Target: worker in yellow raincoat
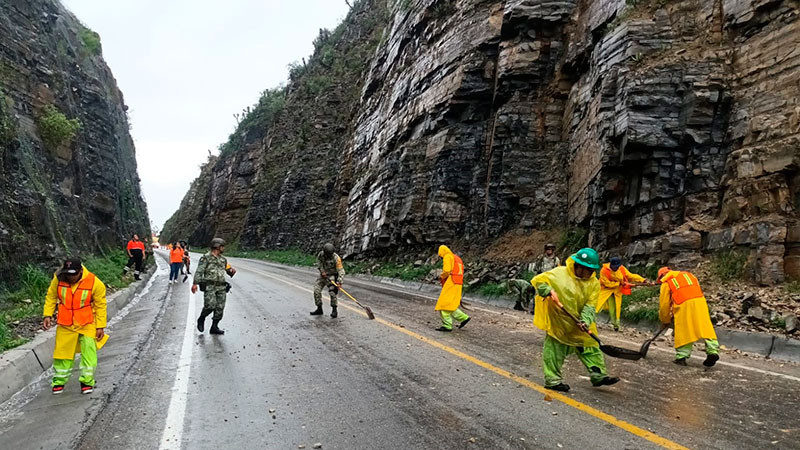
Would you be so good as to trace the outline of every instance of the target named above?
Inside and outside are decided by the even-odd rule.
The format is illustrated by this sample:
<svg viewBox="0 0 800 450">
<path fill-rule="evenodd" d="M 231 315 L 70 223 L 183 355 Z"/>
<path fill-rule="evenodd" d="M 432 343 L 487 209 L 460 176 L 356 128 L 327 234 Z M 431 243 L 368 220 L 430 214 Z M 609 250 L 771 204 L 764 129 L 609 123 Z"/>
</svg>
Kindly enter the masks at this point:
<svg viewBox="0 0 800 450">
<path fill-rule="evenodd" d="M 464 275 L 464 266 L 461 258 L 456 255 L 445 245 L 440 245 L 438 254 L 443 260 L 443 271 L 439 278 L 442 285 L 442 290 L 438 299 L 435 309 L 440 312 L 442 324 L 436 331 L 451 332 L 453 325 L 453 318 L 460 323 L 458 328 L 463 328 L 470 320 L 469 316 L 460 310 Z"/>
<path fill-rule="evenodd" d="M 569 385 L 563 383 L 562 367 L 566 357 L 574 352 L 588 370 L 592 385 L 596 387 L 618 383 L 619 378 L 608 376 L 603 355 L 597 342 L 585 331 L 590 331 L 596 335 L 597 331 L 595 323 L 596 305 L 600 287 L 594 271 L 601 267 L 598 253 L 590 248 L 583 248 L 566 260 L 566 266 L 561 266 L 536 276 L 530 281 L 537 291 L 534 321 L 534 325 L 547 333 L 544 343 L 543 356 L 543 367 L 545 379 L 545 388 L 565 392 L 569 391 Z M 581 325 L 577 324 L 550 299 L 553 291 L 566 309 L 581 320 Z"/>
<path fill-rule="evenodd" d="M 91 393 L 96 383 L 94 376 L 97 365 L 97 350 L 103 346 L 108 338 L 104 331 L 107 319 L 106 302 L 106 288 L 103 282 L 85 268 L 77 257 L 66 260 L 62 268 L 56 272 L 47 292 L 44 308 L 43 328 L 47 331 L 53 324 L 53 315 L 58 307 L 56 321 L 57 325 L 53 367 L 55 371 L 52 382 L 52 394 L 61 394 L 71 375 L 75 354 L 79 351 L 81 355 L 80 366 L 81 374 L 80 378 L 81 392 L 85 394 Z"/>
<path fill-rule="evenodd" d="M 661 283 L 659 313 L 660 321 L 664 324 L 668 324 L 674 320 L 674 346 L 676 350 L 675 364 L 686 366 L 693 349 L 693 343 L 701 339 L 705 340 L 706 359 L 703 364 L 707 367 L 713 367 L 719 359 L 719 343 L 710 316 L 708 305 L 697 279 L 694 275 L 688 272 L 673 270 L 667 267 L 663 267 L 659 270 L 657 281 Z"/>
<path fill-rule="evenodd" d="M 604 264 L 600 272 L 600 292 L 596 310 L 598 312 L 608 308 L 611 322 L 615 331 L 619 331 L 620 327 L 620 318 L 622 306 L 622 296 L 631 294 L 632 283 L 643 283 L 647 281 L 644 277 L 628 271 L 626 267 L 622 265 L 622 260 L 618 257 L 612 257 L 609 263 Z M 609 301 L 613 295 L 615 301 Z"/>
</svg>

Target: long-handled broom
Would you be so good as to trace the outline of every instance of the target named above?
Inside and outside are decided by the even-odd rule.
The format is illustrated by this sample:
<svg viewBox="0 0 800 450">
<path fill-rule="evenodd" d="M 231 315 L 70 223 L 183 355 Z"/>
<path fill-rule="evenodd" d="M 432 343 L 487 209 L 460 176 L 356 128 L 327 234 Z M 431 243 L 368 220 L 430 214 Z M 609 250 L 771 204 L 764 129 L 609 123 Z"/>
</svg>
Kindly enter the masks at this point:
<svg viewBox="0 0 800 450">
<path fill-rule="evenodd" d="M 638 351 L 631 350 L 609 345 L 604 345 L 596 335 L 590 331 L 586 330 L 585 332 L 596 341 L 598 342 L 601 351 L 606 354 L 613 357 L 629 360 L 638 360 L 644 356 Z M 555 291 L 551 291 L 550 297 L 557 307 L 567 314 L 579 327 L 582 321 L 564 307 L 556 295 Z"/>
<path fill-rule="evenodd" d="M 367 315 L 370 320 L 374 320 L 375 316 L 371 309 L 367 306 L 362 305 L 359 301 L 338 285 L 332 281 L 330 282 L 335 286 L 359 306 L 364 309 Z"/>
</svg>

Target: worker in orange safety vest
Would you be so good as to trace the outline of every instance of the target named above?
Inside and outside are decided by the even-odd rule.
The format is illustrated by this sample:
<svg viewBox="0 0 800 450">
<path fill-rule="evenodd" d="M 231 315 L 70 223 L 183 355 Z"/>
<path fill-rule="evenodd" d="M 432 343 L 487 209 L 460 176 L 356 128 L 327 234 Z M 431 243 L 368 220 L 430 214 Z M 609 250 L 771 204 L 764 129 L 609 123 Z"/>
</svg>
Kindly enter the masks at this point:
<svg viewBox="0 0 800 450">
<path fill-rule="evenodd" d="M 87 394 L 92 392 L 96 384 L 94 376 L 97 366 L 97 350 L 103 347 L 109 337 L 105 332 L 107 316 L 106 305 L 106 288 L 103 282 L 85 268 L 77 257 L 65 261 L 61 269 L 55 273 L 45 298 L 43 327 L 46 331 L 53 326 L 53 316 L 57 309 L 56 321 L 57 325 L 54 353 L 52 389 L 53 394 L 61 394 L 71 375 L 75 354 L 80 352 L 80 375 L 81 393 Z"/>
<path fill-rule="evenodd" d="M 707 301 L 696 277 L 688 272 L 673 270 L 667 267 L 663 267 L 659 270 L 657 282 L 661 282 L 659 314 L 660 321 L 664 324 L 668 324 L 674 320 L 674 346 L 676 350 L 675 364 L 686 366 L 693 349 L 693 343 L 701 339 L 705 340 L 705 349 L 707 356 L 703 364 L 707 367 L 713 367 L 719 359 L 719 345 L 713 325 L 711 321 Z"/>
</svg>

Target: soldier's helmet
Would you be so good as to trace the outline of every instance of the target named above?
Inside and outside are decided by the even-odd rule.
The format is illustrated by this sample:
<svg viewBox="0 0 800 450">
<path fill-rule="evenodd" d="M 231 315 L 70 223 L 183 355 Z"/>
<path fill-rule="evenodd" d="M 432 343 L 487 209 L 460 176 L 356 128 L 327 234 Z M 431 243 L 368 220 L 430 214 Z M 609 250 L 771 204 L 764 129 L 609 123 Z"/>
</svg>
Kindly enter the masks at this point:
<svg viewBox="0 0 800 450">
<path fill-rule="evenodd" d="M 545 245 L 545 250 L 551 249 L 555 250 L 556 248 L 555 244 L 549 243 Z"/>
<path fill-rule="evenodd" d="M 224 239 L 219 238 L 216 238 L 212 239 L 210 247 L 213 249 L 222 247 L 226 245 Z"/>
<path fill-rule="evenodd" d="M 335 249 L 333 244 L 331 243 L 326 243 L 323 247 L 323 251 L 325 255 L 330 256 L 334 254 Z"/>
</svg>

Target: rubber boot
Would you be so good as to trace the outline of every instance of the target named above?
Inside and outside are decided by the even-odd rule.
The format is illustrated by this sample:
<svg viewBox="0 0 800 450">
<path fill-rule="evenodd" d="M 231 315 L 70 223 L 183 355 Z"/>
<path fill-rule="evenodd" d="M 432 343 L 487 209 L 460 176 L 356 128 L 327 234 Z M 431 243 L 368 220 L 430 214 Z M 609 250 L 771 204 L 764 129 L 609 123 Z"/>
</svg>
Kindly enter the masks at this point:
<svg viewBox="0 0 800 450">
<path fill-rule="evenodd" d="M 319 305 L 316 310 L 315 310 L 309 313 L 313 316 L 321 315 L 323 314 L 323 310 L 321 305 Z"/>
<path fill-rule="evenodd" d="M 203 332 L 204 330 L 204 322 L 206 318 L 206 316 L 202 314 L 201 314 L 197 320 L 197 329 L 199 332 Z"/>
<path fill-rule="evenodd" d="M 519 311 L 524 311 L 524 309 L 520 301 L 517 301 L 514 306 L 513 309 Z"/>
<path fill-rule="evenodd" d="M 337 306 L 332 306 L 332 310 L 331 315 L 332 318 L 336 318 L 338 317 Z"/>
<path fill-rule="evenodd" d="M 570 390 L 570 386 L 566 384 L 562 383 L 557 384 L 559 385 L 549 386 L 545 386 L 546 389 L 551 390 L 562 392 L 567 392 Z"/>
<path fill-rule="evenodd" d="M 210 329 L 210 334 L 215 335 L 224 335 L 225 331 L 218 328 L 218 321 L 212 321 L 212 325 Z"/>
</svg>

